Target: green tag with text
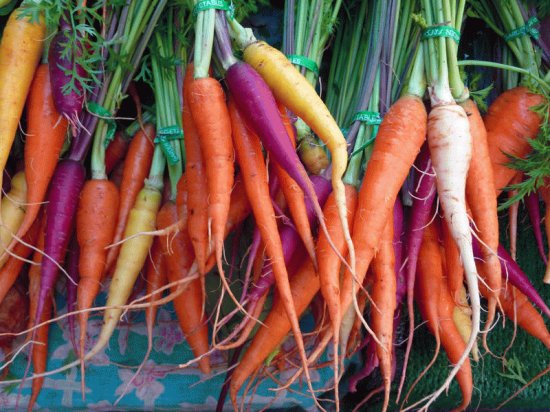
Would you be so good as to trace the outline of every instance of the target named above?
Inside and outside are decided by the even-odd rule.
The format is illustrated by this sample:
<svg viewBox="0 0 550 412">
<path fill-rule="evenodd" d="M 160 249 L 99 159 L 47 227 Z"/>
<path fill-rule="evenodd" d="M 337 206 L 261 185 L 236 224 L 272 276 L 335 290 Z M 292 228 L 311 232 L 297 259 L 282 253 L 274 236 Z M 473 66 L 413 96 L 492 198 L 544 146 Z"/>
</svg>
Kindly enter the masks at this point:
<svg viewBox="0 0 550 412">
<path fill-rule="evenodd" d="M 460 40 L 460 32 L 453 27 L 447 26 L 433 26 L 425 28 L 423 32 L 422 39 L 436 38 L 443 37 L 450 38 L 454 40 L 458 44 Z"/>
<path fill-rule="evenodd" d="M 356 113 L 352 119 L 353 122 L 358 121 L 362 122 L 368 125 L 377 125 L 381 124 L 382 120 L 381 116 L 380 118 L 380 113 L 371 111 L 361 111 L 357 113 Z"/>
<path fill-rule="evenodd" d="M 233 5 L 229 5 L 226 1 L 222 0 L 201 0 L 194 6 L 193 11 L 193 15 L 196 17 L 198 14 L 200 12 L 212 9 L 227 11 L 229 12 L 231 17 L 234 15 L 234 9 Z"/>
</svg>

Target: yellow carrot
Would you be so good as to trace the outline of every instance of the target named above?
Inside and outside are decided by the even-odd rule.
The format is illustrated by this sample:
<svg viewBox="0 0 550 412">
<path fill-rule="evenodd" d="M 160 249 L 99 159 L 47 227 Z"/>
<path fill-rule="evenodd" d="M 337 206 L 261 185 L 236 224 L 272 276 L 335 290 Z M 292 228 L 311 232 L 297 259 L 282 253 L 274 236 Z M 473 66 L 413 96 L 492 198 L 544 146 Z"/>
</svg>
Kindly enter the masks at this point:
<svg viewBox="0 0 550 412">
<path fill-rule="evenodd" d="M 453 311 L 453 321 L 465 344 L 468 342 L 471 332 L 472 326 L 471 313 L 471 309 L 468 303 L 464 286 L 461 286 L 455 299 L 457 299 Z M 472 350 L 473 359 L 477 362 L 479 359 L 479 352 L 476 344 Z"/>
<path fill-rule="evenodd" d="M 126 304 L 140 271 L 143 267 L 154 238 L 153 236 L 146 235 L 131 237 L 141 232 L 153 231 L 156 227 L 156 219 L 162 197 L 160 191 L 146 185 L 139 193 L 134 206 L 130 213 L 123 239 L 127 239 L 122 245 L 109 291 L 106 306 L 118 306 Z M 86 359 L 91 358 L 107 345 L 122 313 L 122 309 L 105 309 L 104 318 L 104 324 L 94 348 L 86 355 Z"/>
<path fill-rule="evenodd" d="M 46 33 L 46 27 L 42 16 L 36 21 L 32 21 L 28 18 L 17 18 L 21 11 L 22 7 L 12 12 L 4 29 L 0 43 L 0 126 L 0 170 L 4 169 L 13 143 L 25 102 L 34 74 L 42 53 L 43 43 Z M 2 177 L 0 173 L 0 188 L 2 184 Z"/>
<path fill-rule="evenodd" d="M 27 186 L 24 172 L 19 172 L 11 179 L 11 189 L 9 193 L 1 199 L 1 221 L 4 224 L 0 226 L 0 267 L 2 267 L 10 255 L 3 252 L 11 242 L 13 238 L 14 233 L 16 233 L 25 215 L 25 206 L 27 191 Z"/>
</svg>

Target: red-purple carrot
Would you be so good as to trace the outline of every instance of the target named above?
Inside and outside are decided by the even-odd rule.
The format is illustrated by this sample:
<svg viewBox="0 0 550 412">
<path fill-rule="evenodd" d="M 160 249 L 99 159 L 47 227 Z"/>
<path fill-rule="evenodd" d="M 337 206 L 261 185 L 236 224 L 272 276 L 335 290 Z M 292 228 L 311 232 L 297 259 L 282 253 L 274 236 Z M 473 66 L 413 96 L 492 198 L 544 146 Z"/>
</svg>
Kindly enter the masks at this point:
<svg viewBox="0 0 550 412">
<path fill-rule="evenodd" d="M 67 312 L 69 313 L 75 311 L 77 307 L 77 290 L 78 282 L 80 277 L 79 272 L 79 254 L 80 252 L 78 243 L 75 236 L 73 236 L 67 254 L 67 272 L 69 277 L 66 281 L 66 296 Z M 79 353 L 76 338 L 76 328 L 75 323 L 76 315 L 71 315 L 67 319 L 69 327 L 69 336 L 75 353 Z"/>
<path fill-rule="evenodd" d="M 71 34 L 69 33 L 72 29 L 70 24 L 62 17 L 59 31 L 51 42 L 48 56 L 51 82 L 55 105 L 59 113 L 65 117 L 70 122 L 72 130 L 73 136 L 76 136 L 81 124 L 79 119 L 82 111 L 85 97 L 84 89 L 80 80 L 74 81 L 72 75 L 75 70 L 80 79 L 88 78 L 88 74 L 84 68 L 76 62 L 77 54 L 81 54 L 83 45 L 80 43 L 76 43 L 76 49 L 70 48 L 67 49 L 67 43 L 71 42 Z M 66 89 L 69 84 L 73 85 L 72 89 L 68 91 Z"/>
<path fill-rule="evenodd" d="M 72 160 L 65 160 L 59 163 L 54 174 L 50 188 L 46 210 L 44 257 L 42 262 L 41 273 L 40 291 L 35 318 L 37 322 L 41 319 L 45 302 L 52 290 L 59 271 L 59 266 L 63 261 L 72 233 L 78 202 L 78 198 L 85 181 L 85 169 L 80 163 Z"/>
<path fill-rule="evenodd" d="M 432 216 L 432 207 L 436 196 L 435 177 L 427 144 L 424 144 L 416 161 L 415 176 L 412 196 L 413 200 L 409 226 L 405 237 L 405 241 L 407 252 L 407 261 L 404 274 L 406 287 L 408 313 L 414 313 L 414 299 L 415 276 L 419 252 L 422 242 L 424 229 L 428 224 Z M 397 400 L 399 400 L 406 376 L 406 372 L 414 335 L 414 316 L 409 316 L 409 326 L 407 344 L 404 357 L 403 368 L 397 396 Z"/>
<path fill-rule="evenodd" d="M 544 312 L 546 316 L 550 316 L 550 310 L 546 304 L 532 284 L 527 276 L 513 259 L 502 245 L 499 245 L 497 252 L 499 259 L 501 262 L 503 280 L 509 282 L 529 298 L 532 303 L 540 308 Z M 481 251 L 479 243 L 477 239 L 473 236 L 473 250 L 476 258 L 481 258 Z"/>
<path fill-rule="evenodd" d="M 533 228 L 533 232 L 536 242 L 539 253 L 546 266 L 548 263 L 547 257 L 544 249 L 542 231 L 540 226 L 541 220 L 539 202 L 539 197 L 537 192 L 533 192 L 525 197 L 525 205 L 527 209 L 530 221 Z"/>
</svg>

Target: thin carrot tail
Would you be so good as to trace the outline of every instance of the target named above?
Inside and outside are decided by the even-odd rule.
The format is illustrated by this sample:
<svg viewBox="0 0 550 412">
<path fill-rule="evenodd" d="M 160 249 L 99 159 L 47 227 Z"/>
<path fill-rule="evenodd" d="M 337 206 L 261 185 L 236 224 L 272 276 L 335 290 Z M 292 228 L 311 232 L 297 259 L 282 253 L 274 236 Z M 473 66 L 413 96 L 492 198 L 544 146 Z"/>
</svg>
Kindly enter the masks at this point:
<svg viewBox="0 0 550 412">
<path fill-rule="evenodd" d="M 439 354 L 441 343 L 439 333 L 436 332 L 435 338 L 436 340 L 436 346 L 434 354 L 432 358 L 428 364 L 414 381 L 409 389 L 406 394 L 400 409 L 403 409 L 404 404 L 407 403 L 409 397 L 416 386 L 420 381 L 424 375 L 428 372 L 436 361 Z"/>
<path fill-rule="evenodd" d="M 486 321 L 485 326 L 482 332 L 482 345 L 485 350 L 489 353 L 491 353 L 490 349 L 489 349 L 487 341 L 487 337 L 492 326 L 496 314 L 497 300 L 495 297 L 491 296 L 488 300 L 488 306 L 487 317 Z"/>
<path fill-rule="evenodd" d="M 216 262 L 218 269 L 220 278 L 223 286 L 239 310 L 247 317 L 257 321 L 257 319 L 253 318 L 251 314 L 250 315 L 235 296 L 230 287 L 225 276 L 225 273 L 223 269 L 222 259 L 223 251 L 223 240 L 221 241 L 218 239 L 214 239 L 215 245 L 215 250 Z M 204 275 L 201 280 L 202 280 L 204 286 Z M 204 292 L 203 294 L 203 300 L 204 298 Z M 204 310 L 204 303 L 203 308 Z"/>
<path fill-rule="evenodd" d="M 138 376 L 145 365 L 152 351 L 153 341 L 152 343 L 153 325 L 152 321 L 147 321 L 147 349 L 143 360 L 140 364 L 138 368 L 132 377 L 127 383 L 124 388 L 122 392 L 119 396 L 115 401 L 113 405 L 117 405 L 127 393 L 131 385 L 134 381 L 137 376 Z"/>
<path fill-rule="evenodd" d="M 80 332 L 80 346 L 79 356 L 80 360 L 81 382 L 81 392 L 82 400 L 85 401 L 85 362 L 84 358 L 85 352 L 85 346 L 87 335 L 87 324 L 89 313 L 87 312 L 83 312 L 79 314 Z"/>
<path fill-rule="evenodd" d="M 28 412 L 32 411 L 38 397 L 43 386 L 44 380 L 46 378 L 38 378 L 33 380 L 32 384 L 32 388 L 31 397 L 29 401 L 28 408 Z"/>
<path fill-rule="evenodd" d="M 413 300 L 414 296 L 412 291 L 407 290 L 407 308 L 409 315 L 409 326 L 407 343 L 403 361 L 402 372 L 397 393 L 396 402 L 398 402 L 402 391 L 404 386 L 406 375 L 408 363 L 412 346 L 415 325 L 414 316 L 414 304 Z M 413 385 L 405 397 L 403 403 L 406 403 L 408 397 L 411 391 L 415 384 L 413 382 Z M 415 380 L 418 381 L 425 372 L 424 372 Z M 434 362 L 437 355 L 437 350 L 436 354 L 431 362 Z"/>
</svg>

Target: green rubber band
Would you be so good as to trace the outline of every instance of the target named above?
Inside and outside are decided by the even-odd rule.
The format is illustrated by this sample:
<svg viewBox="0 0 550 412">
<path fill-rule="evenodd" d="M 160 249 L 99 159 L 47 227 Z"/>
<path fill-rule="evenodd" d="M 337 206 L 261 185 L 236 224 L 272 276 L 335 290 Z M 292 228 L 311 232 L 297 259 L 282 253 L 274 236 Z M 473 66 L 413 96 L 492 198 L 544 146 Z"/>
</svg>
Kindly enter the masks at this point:
<svg viewBox="0 0 550 412">
<path fill-rule="evenodd" d="M 460 40 L 460 32 L 453 27 L 449 26 L 442 26 L 436 25 L 438 26 L 430 26 L 423 30 L 422 39 L 424 40 L 426 39 L 443 37 L 454 39 L 453 40 L 458 44 Z"/>
<path fill-rule="evenodd" d="M 352 119 L 352 122 L 359 121 L 360 121 L 368 125 L 377 125 L 381 124 L 382 120 L 381 116 L 380 118 L 380 113 L 371 111 L 360 111 L 355 114 Z"/>
<path fill-rule="evenodd" d="M 508 34 L 504 35 L 504 40 L 509 41 L 514 39 L 525 35 L 530 36 L 535 40 L 539 39 L 540 35 L 539 31 L 533 26 L 539 25 L 539 21 L 537 17 L 531 17 L 524 26 L 515 29 Z"/>
<path fill-rule="evenodd" d="M 104 148 L 108 147 L 110 143 L 114 138 L 116 130 L 116 123 L 112 116 L 111 112 L 104 107 L 95 102 L 91 101 L 87 103 L 88 112 L 96 116 L 101 118 L 107 125 L 107 131 L 103 143 Z"/>
<path fill-rule="evenodd" d="M 170 165 L 176 165 L 179 161 L 179 157 L 175 150 L 170 141 L 175 140 L 181 140 L 183 137 L 183 131 L 178 125 L 174 125 L 161 128 L 157 131 L 157 135 L 153 142 L 156 144 L 160 144 L 161 149 L 165 157 Z"/>
<path fill-rule="evenodd" d="M 169 127 L 164 127 L 158 130 L 157 132 L 157 136 L 164 136 L 166 140 L 170 141 L 171 140 L 182 140 L 184 135 L 182 129 L 178 126 L 167 126 Z"/>
<path fill-rule="evenodd" d="M 166 135 L 158 135 L 154 140 L 154 144 L 159 144 L 164 155 L 167 161 L 171 165 L 176 165 L 179 161 L 179 157 Z"/>
<path fill-rule="evenodd" d="M 298 55 L 287 55 L 288 60 L 293 64 L 303 67 L 304 67 L 315 74 L 315 75 L 319 76 L 319 68 L 316 62 L 304 56 Z"/>
<path fill-rule="evenodd" d="M 200 12 L 212 9 L 228 11 L 231 17 L 235 16 L 234 15 L 234 8 L 233 4 L 229 5 L 226 1 L 222 0 L 201 0 L 194 6 L 193 11 L 193 15 L 196 17 L 198 14 Z"/>
</svg>

